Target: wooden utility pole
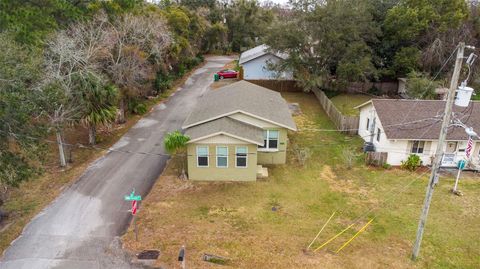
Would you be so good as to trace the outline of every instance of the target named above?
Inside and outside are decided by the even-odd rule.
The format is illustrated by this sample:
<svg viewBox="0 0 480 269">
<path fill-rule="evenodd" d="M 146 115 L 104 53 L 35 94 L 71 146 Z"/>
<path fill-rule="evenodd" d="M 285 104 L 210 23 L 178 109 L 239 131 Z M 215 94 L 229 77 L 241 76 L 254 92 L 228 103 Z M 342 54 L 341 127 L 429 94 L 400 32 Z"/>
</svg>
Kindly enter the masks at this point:
<svg viewBox="0 0 480 269">
<path fill-rule="evenodd" d="M 464 55 L 465 43 L 459 43 L 457 53 L 454 71 L 452 77 L 447 99 L 445 106 L 445 110 L 439 138 L 434 160 L 432 164 L 432 171 L 427 188 L 423 207 L 418 226 L 415 244 L 413 245 L 412 259 L 414 260 L 419 256 L 420 247 L 429 210 L 435 185 L 438 183 L 438 174 L 444 152 L 444 146 L 449 125 L 450 125 L 452 111 L 456 92 Z"/>
</svg>

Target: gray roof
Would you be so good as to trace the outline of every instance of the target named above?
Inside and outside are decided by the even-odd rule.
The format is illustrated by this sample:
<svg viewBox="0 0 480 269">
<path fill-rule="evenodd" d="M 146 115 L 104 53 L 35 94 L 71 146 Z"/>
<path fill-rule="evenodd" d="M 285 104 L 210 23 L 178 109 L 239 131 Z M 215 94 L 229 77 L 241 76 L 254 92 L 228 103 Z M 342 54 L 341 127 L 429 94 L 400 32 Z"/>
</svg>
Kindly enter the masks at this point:
<svg viewBox="0 0 480 269">
<path fill-rule="evenodd" d="M 296 126 L 292 117 L 287 103 L 279 93 L 254 84 L 246 81 L 240 81 L 220 88 L 214 91 L 210 91 L 198 100 L 197 104 L 192 111 L 184 123 L 183 128 L 187 128 L 233 114 L 239 111 L 252 115 L 255 117 L 292 130 L 296 130 Z"/>
<path fill-rule="evenodd" d="M 259 145 L 263 145 L 263 129 L 249 124 L 244 123 L 234 119 L 227 117 L 222 117 L 222 118 L 215 120 L 189 128 L 184 133 L 190 137 L 191 141 L 195 140 L 199 138 L 207 137 L 210 135 L 218 133 L 226 134 L 244 140 L 254 142 Z"/>
<path fill-rule="evenodd" d="M 274 53 L 269 51 L 269 47 L 267 45 L 263 44 L 248 50 L 242 53 L 241 54 L 239 60 L 239 64 L 242 64 L 262 56 L 267 54 L 271 54 L 277 57 L 283 59 L 287 59 L 288 55 L 284 53 Z"/>
<path fill-rule="evenodd" d="M 430 140 L 438 140 L 442 122 L 445 105 L 445 101 L 441 100 L 426 100 L 382 99 L 373 99 L 371 101 L 379 118 L 388 139 Z M 471 101 L 469 106 L 465 108 L 454 106 L 455 117 L 459 119 L 468 126 L 472 127 L 476 132 L 480 132 L 480 102 Z M 450 127 L 447 136 L 447 140 L 465 140 L 468 138 L 463 128 L 459 127 Z"/>
</svg>

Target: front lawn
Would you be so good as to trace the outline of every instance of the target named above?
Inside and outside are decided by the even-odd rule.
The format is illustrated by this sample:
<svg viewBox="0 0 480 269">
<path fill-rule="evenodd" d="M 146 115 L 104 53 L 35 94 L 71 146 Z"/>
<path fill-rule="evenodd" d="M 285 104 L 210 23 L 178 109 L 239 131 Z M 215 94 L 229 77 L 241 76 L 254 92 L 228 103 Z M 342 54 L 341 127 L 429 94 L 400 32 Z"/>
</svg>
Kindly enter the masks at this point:
<svg viewBox="0 0 480 269">
<path fill-rule="evenodd" d="M 449 190 L 453 184 L 453 178 L 442 179 L 435 192 L 419 261 L 414 263 L 409 259 L 428 177 L 428 172 L 411 173 L 396 169 L 388 170 L 364 167 L 360 156 L 353 161 L 351 170 L 346 168 L 345 152 L 354 149 L 359 155 L 362 142 L 358 137 L 350 137 L 334 132 L 317 132 L 315 128 L 330 129 L 334 128 L 315 99 L 310 95 L 299 93 L 282 93 L 288 101 L 299 103 L 303 113 L 295 117 L 300 132 L 290 134 L 288 164 L 269 168 L 269 179 L 248 183 L 217 183 L 187 182 L 176 179 L 174 168 L 170 165 L 141 205 L 138 217 L 139 241 L 135 241 L 132 227 L 123 238 L 126 248 L 134 252 L 146 249 L 159 249 L 161 253 L 158 264 L 170 268 L 177 266 L 177 254 L 182 244 L 186 246 L 188 268 L 222 268 L 221 266 L 201 261 L 201 255 L 206 253 L 227 257 L 231 260 L 223 268 L 473 268 L 480 268 L 480 185 L 478 179 L 466 179 L 461 181 L 460 188 L 465 195 L 461 197 L 450 195 Z M 352 228 L 318 252 L 304 251 L 334 210 L 337 214 L 312 246 L 315 248 L 354 222 L 359 220 Z M 349 245 L 338 254 L 334 252 L 369 220 L 375 217 L 373 223 Z M 292 151 L 295 145 L 301 149 L 308 148 L 312 154 L 302 167 Z"/>
<path fill-rule="evenodd" d="M 368 101 L 373 98 L 371 96 L 363 94 L 349 94 L 343 93 L 333 97 L 330 99 L 338 109 L 339 109 L 342 114 L 349 116 L 357 116 L 359 112 L 358 113 L 358 109 L 353 108 Z"/>
</svg>

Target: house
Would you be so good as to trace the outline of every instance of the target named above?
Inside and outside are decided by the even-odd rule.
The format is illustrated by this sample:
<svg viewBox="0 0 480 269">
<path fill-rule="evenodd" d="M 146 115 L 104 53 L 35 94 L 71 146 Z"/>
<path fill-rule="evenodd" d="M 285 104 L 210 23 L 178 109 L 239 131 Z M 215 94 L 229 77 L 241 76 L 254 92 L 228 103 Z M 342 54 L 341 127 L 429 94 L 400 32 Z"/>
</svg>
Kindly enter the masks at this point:
<svg viewBox="0 0 480 269">
<path fill-rule="evenodd" d="M 284 79 L 291 80 L 293 77 L 292 72 L 283 72 L 279 74 L 278 72 L 269 69 L 269 64 L 277 64 L 281 61 L 286 59 L 288 55 L 281 53 L 274 53 L 270 51 L 268 46 L 264 45 L 260 45 L 244 52 L 240 55 L 239 61 L 239 65 L 243 67 L 243 78 L 246 80 L 265 80 Z"/>
<path fill-rule="evenodd" d="M 445 101 L 441 100 L 416 100 L 374 99 L 356 107 L 360 110 L 358 134 L 367 142 L 372 142 L 377 152 L 387 152 L 387 163 L 393 165 L 401 165 L 402 161 L 406 160 L 410 154 L 416 154 L 421 158 L 423 165 L 431 165 L 436 149 L 442 121 Z M 442 163 L 442 167 L 455 167 L 458 160 L 466 158 L 465 153 L 468 137 L 464 129 L 460 127 L 452 126 L 449 130 Z M 471 101 L 468 108 L 454 107 L 454 116 L 468 126 L 480 132 L 480 102 Z M 479 163 L 480 140 L 475 140 L 472 157 L 472 166 L 477 167 Z"/>
<path fill-rule="evenodd" d="M 188 176 L 192 180 L 204 180 L 253 181 L 257 179 L 257 173 L 261 173 L 264 168 L 260 165 L 267 164 L 282 164 L 286 162 L 287 130 L 296 131 L 296 126 L 293 120 L 287 103 L 279 93 L 245 81 L 239 81 L 207 93 L 199 99 L 197 104 L 182 126 L 186 135 L 190 137 L 187 147 Z"/>
</svg>

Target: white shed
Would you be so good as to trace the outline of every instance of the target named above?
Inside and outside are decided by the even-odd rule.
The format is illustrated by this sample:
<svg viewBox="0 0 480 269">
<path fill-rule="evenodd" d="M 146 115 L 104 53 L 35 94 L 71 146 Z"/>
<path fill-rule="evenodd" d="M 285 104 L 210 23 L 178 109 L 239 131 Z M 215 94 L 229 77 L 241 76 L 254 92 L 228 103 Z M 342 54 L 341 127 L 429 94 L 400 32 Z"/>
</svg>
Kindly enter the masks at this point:
<svg viewBox="0 0 480 269">
<path fill-rule="evenodd" d="M 269 47 L 265 45 L 261 45 L 243 52 L 240 56 L 239 61 L 239 65 L 242 66 L 244 72 L 242 77 L 246 80 L 264 80 L 285 79 L 289 80 L 293 78 L 292 72 L 283 72 L 279 75 L 278 72 L 268 69 L 270 64 L 277 64 L 281 61 L 287 58 L 287 54 L 277 53 L 273 53 L 269 51 Z"/>
</svg>

